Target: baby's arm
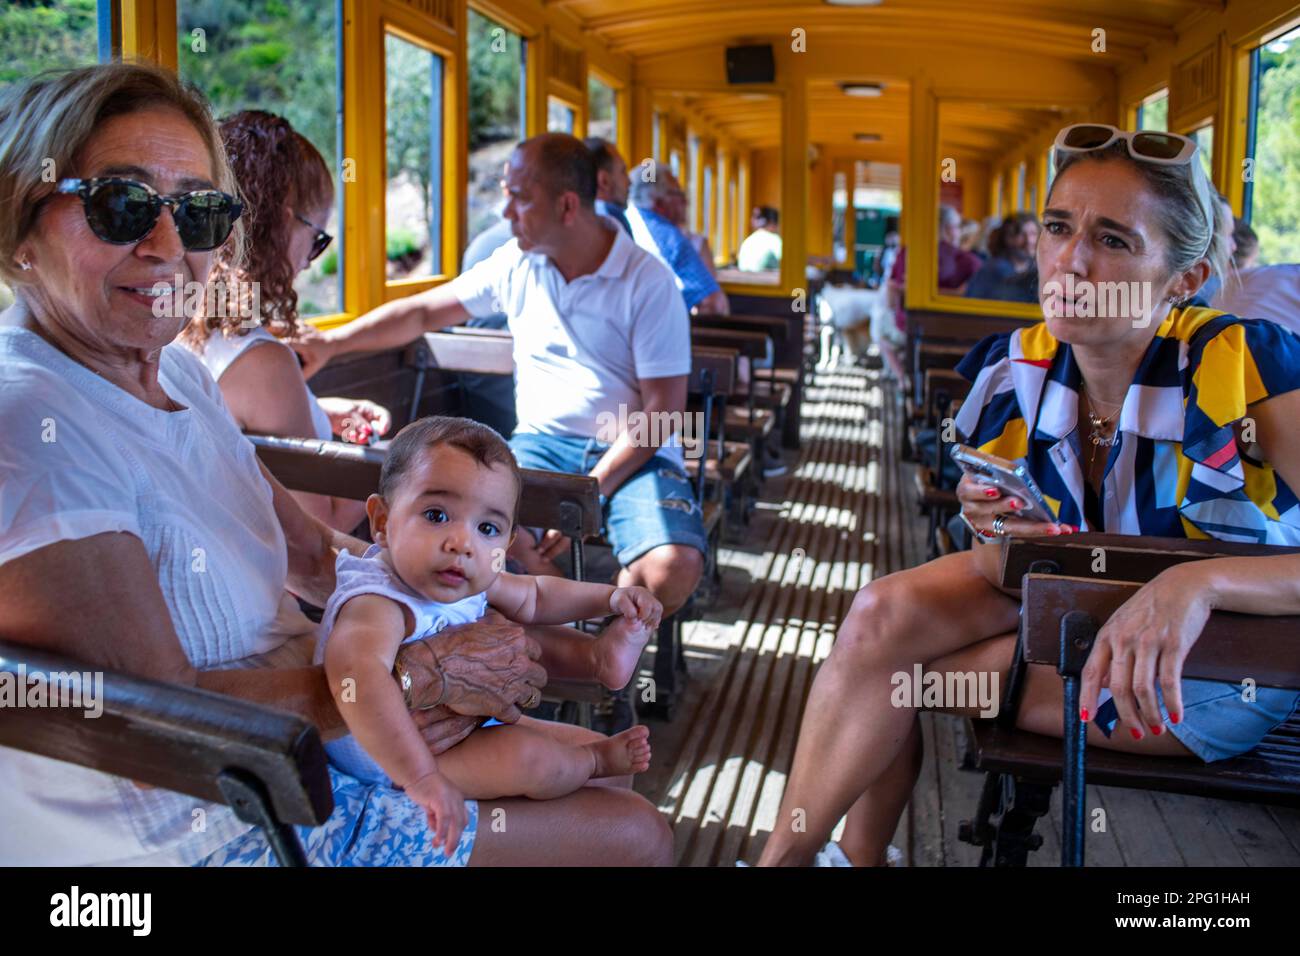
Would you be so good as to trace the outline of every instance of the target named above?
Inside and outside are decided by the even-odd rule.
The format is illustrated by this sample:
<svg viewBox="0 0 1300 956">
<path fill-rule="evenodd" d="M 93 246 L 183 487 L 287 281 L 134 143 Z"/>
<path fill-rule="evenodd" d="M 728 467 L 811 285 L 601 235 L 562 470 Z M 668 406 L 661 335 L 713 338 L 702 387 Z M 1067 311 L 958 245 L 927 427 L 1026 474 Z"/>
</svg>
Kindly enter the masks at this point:
<svg viewBox="0 0 1300 956">
<path fill-rule="evenodd" d="M 357 741 L 399 786 L 405 787 L 436 770 L 436 762 L 412 721 L 392 673 L 395 656 L 408 630 L 403 607 L 387 597 L 365 593 L 347 601 L 340 610 L 326 647 L 324 664 L 329 685 L 340 712 Z"/>
<path fill-rule="evenodd" d="M 502 572 L 486 593 L 489 604 L 514 621 L 525 624 L 562 624 L 572 621 L 603 617 L 612 611 L 641 621 L 651 628 L 658 626 L 662 606 L 647 589 L 637 587 L 621 588 L 590 582 L 581 582 L 553 576 L 516 575 Z"/>
</svg>

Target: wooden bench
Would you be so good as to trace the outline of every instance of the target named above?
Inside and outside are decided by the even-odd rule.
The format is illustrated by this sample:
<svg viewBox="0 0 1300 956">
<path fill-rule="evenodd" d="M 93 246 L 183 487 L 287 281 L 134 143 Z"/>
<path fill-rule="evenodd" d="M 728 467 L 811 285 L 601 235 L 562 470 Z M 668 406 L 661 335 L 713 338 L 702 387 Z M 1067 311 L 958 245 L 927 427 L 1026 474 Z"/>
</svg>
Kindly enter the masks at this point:
<svg viewBox="0 0 1300 956">
<path fill-rule="evenodd" d="M 231 807 L 238 819 L 263 828 L 281 866 L 306 866 L 307 860 L 293 825 L 320 826 L 334 808 L 325 752 L 316 728 L 297 716 L 229 696 L 110 671 L 24 645 L 0 641 L 0 671 L 24 692 L 36 676 L 52 687 L 63 685 L 62 674 L 102 674 L 102 713 L 96 718 L 75 707 L 6 708 L 0 724 L 0 746 L 9 747 Z"/>
<path fill-rule="evenodd" d="M 1084 748 L 1084 726 L 1079 720 L 1079 675 L 1100 627 L 1142 584 L 1173 564 L 1216 557 L 1275 555 L 1300 551 L 1227 542 L 1085 534 L 1067 540 L 1009 539 L 1003 542 L 1002 579 L 1004 586 L 1022 588 L 1021 634 L 997 720 L 969 721 L 967 767 L 988 774 L 974 819 L 961 824 L 960 838 L 983 848 L 981 865 L 1024 865 L 1028 853 L 1041 844 L 1041 837 L 1033 832 L 1037 819 L 1047 812 L 1053 787 L 1063 781 L 1063 865 L 1081 866 L 1084 858 L 1084 783 L 1195 794 L 1217 798 L 1300 806 L 1300 715 L 1294 715 L 1247 754 L 1208 765 L 1195 758 L 1150 757 Z M 1300 617 L 1267 617 L 1214 612 L 1183 665 L 1184 678 L 1238 682 L 1247 674 L 1260 686 L 1300 688 Z M 1016 729 L 1015 720 L 1026 668 L 1029 663 L 1052 664 L 1064 678 L 1063 741 Z"/>
</svg>

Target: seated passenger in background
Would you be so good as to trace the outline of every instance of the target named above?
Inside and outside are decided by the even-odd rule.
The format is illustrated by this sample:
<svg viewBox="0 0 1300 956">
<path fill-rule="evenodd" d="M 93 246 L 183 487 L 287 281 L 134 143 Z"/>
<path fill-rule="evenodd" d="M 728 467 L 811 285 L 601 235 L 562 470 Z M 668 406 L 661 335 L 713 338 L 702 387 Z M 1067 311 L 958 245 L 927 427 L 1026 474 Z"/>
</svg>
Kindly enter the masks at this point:
<svg viewBox="0 0 1300 956">
<path fill-rule="evenodd" d="M 962 224 L 958 246 L 963 251 L 973 254 L 983 261 L 987 260 L 989 253 L 984 241 L 982 226 L 976 219 L 965 219 Z"/>
<path fill-rule="evenodd" d="M 640 166 L 630 188 L 631 206 L 627 213 L 634 240 L 639 246 L 663 261 L 673 272 L 688 310 L 712 314 L 728 314 L 729 303 L 707 263 L 676 223 L 683 215 L 686 201 L 684 193 L 668 166 L 648 159 Z"/>
<path fill-rule="evenodd" d="M 1300 264 L 1280 264 L 1257 267 L 1241 273 L 1237 282 L 1232 283 L 1215 300 L 1213 308 L 1244 317 L 1266 319 L 1300 335 Z"/>
<path fill-rule="evenodd" d="M 1258 237 L 1248 222 L 1242 219 L 1235 219 L 1233 231 L 1233 239 L 1236 246 L 1232 258 L 1233 265 L 1239 273 L 1254 268 L 1257 264 L 1259 249 Z"/>
<path fill-rule="evenodd" d="M 967 297 L 1006 301 L 1038 303 L 1038 279 L 1035 254 L 1039 233 L 1039 225 L 1033 213 L 1020 212 L 1006 218 L 1001 226 L 990 239 L 990 257 L 970 280 L 964 293 Z"/>
<path fill-rule="evenodd" d="M 241 262 L 233 245 L 216 252 L 207 300 L 217 314 L 205 315 L 201 310 L 182 333 L 181 341 L 197 354 L 217 382 L 232 416 L 244 432 L 330 440 L 336 435 L 363 443 L 383 435 L 391 425 L 388 411 L 370 401 L 312 395 L 294 352 L 282 341 L 299 331 L 298 295 L 292 285 L 296 276 L 324 251 L 332 239 L 320 226 L 328 220 L 335 197 L 329 169 L 318 150 L 283 118 L 261 111 L 242 111 L 219 124 L 225 152 L 239 184 L 247 226 L 246 251 Z M 366 516 L 361 502 L 294 491 L 303 509 L 340 531 L 351 531 Z M 249 306 L 257 307 L 257 315 L 249 315 Z"/>
<path fill-rule="evenodd" d="M 978 257 L 959 248 L 961 216 L 953 206 L 941 205 L 939 209 L 938 276 L 937 284 L 940 291 L 958 295 L 964 294 L 966 284 L 981 267 L 982 263 Z M 906 317 L 904 309 L 904 293 L 906 270 L 907 248 L 903 247 L 899 252 L 890 275 L 890 286 L 897 326 L 900 331 L 906 331 Z"/>
<path fill-rule="evenodd" d="M 592 136 L 583 141 L 591 153 L 597 167 L 597 196 L 595 207 L 598 213 L 615 220 L 629 236 L 634 235 L 626 214 L 629 196 L 630 179 L 627 164 L 615 146 L 603 138 Z"/>
<path fill-rule="evenodd" d="M 412 719 L 392 672 L 400 645 L 428 638 L 451 625 L 478 622 L 490 606 L 518 623 L 555 624 L 621 614 L 598 638 L 545 636 L 564 645 L 560 654 L 585 657 L 585 669 L 614 691 L 631 681 L 643 649 L 657 625 L 663 608 L 648 591 L 549 577 L 533 577 L 500 572 L 502 555 L 513 534 L 522 478 L 507 443 L 491 428 L 464 418 L 429 417 L 406 426 L 392 442 L 377 492 L 366 501 L 374 544 L 361 558 L 342 551 L 336 563 L 337 586 L 325 609 L 315 660 L 324 665 L 330 688 L 352 735 L 327 742 L 326 749 L 334 766 L 358 780 L 389 786 L 395 784 L 426 813 L 433 845 L 451 854 L 468 820 L 464 800 L 520 796 L 542 801 L 570 794 L 594 779 L 619 777 L 649 769 L 648 728 L 638 725 L 611 737 L 576 743 L 562 726 L 525 717 L 512 726 L 495 721 L 435 758 Z"/>
<path fill-rule="evenodd" d="M 509 198 L 505 212 L 516 238 L 451 283 L 388 303 L 352 323 L 296 342 L 309 374 L 338 353 L 399 347 L 425 334 L 504 308 L 514 340 L 518 423 L 511 445 L 521 466 L 593 476 L 598 480 L 608 535 L 622 569 L 618 583 L 648 587 L 670 614 L 687 601 L 698 583 L 707 546 L 699 507 L 685 474 L 682 449 L 674 438 L 665 439 L 669 423 L 684 412 L 691 359 L 689 321 L 671 272 L 595 209 L 596 166 L 583 142 L 565 134 L 547 133 L 524 141 L 512 154 L 507 182 Z M 537 549 L 530 535 L 520 535 L 512 552 L 531 572 L 562 551 L 565 539 L 549 531 Z M 631 429 L 638 415 L 653 428 Z"/>
<path fill-rule="evenodd" d="M 737 268 L 742 271 L 753 272 L 776 270 L 780 268 L 782 252 L 782 240 L 778 231 L 779 213 L 774 207 L 760 206 L 752 210 L 750 223 L 753 231 L 742 243 L 737 254 Z"/>
</svg>

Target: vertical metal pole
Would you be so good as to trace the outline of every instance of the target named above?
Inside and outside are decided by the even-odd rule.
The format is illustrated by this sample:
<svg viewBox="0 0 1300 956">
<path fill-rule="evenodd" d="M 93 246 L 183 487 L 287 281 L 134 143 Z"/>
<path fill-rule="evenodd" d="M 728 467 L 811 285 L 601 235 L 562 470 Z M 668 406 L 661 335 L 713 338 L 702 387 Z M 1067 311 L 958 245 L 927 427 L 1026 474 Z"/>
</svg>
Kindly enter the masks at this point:
<svg viewBox="0 0 1300 956">
<path fill-rule="evenodd" d="M 1060 653 L 1058 671 L 1063 679 L 1063 804 L 1062 867 L 1083 867 L 1086 818 L 1085 794 L 1086 782 L 1086 724 L 1080 720 L 1080 675 L 1096 637 L 1098 625 L 1093 616 L 1081 611 L 1070 611 L 1062 617 L 1060 628 Z"/>
</svg>

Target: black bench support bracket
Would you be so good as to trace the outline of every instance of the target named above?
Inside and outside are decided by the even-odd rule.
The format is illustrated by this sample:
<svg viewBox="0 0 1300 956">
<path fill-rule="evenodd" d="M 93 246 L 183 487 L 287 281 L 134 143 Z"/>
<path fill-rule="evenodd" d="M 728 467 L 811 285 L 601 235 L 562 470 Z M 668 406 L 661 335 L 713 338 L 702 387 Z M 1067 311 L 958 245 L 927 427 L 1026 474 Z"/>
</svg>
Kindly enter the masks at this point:
<svg viewBox="0 0 1300 956">
<path fill-rule="evenodd" d="M 1085 611 L 1070 611 L 1060 619 L 1060 656 L 1058 671 L 1063 680 L 1063 738 L 1064 746 L 1063 779 L 1063 804 L 1062 867 L 1083 867 L 1086 818 L 1086 724 L 1080 718 L 1080 696 L 1081 672 L 1093 647 L 1099 628 L 1098 622 Z"/>
</svg>

